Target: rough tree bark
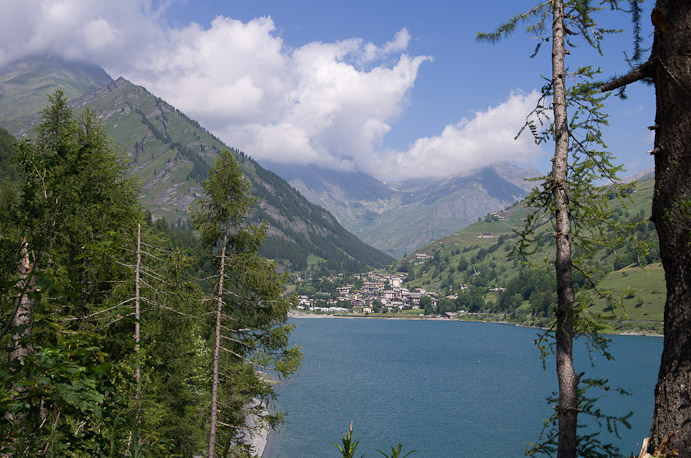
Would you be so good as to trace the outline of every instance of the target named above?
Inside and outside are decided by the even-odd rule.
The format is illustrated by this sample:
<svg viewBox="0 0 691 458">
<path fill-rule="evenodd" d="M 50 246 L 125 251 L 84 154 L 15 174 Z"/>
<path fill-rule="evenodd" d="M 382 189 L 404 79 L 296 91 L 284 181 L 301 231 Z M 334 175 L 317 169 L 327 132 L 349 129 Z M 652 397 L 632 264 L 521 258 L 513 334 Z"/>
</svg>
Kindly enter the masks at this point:
<svg viewBox="0 0 691 458">
<path fill-rule="evenodd" d="M 653 151 L 655 162 L 655 184 L 652 213 L 659 239 L 661 260 L 664 268 L 667 292 L 664 316 L 664 346 L 655 394 L 655 405 L 648 450 L 651 454 L 660 446 L 664 439 L 668 439 L 666 450 L 677 450 L 679 458 L 691 458 L 691 179 L 691 3 L 687 0 L 658 0 L 651 14 L 651 21 L 655 27 L 653 48 L 649 60 L 634 71 L 603 86 L 602 91 L 616 89 L 645 77 L 652 77 L 656 90 L 655 140 Z"/>
<path fill-rule="evenodd" d="M 555 266 L 558 296 L 556 330 L 556 365 L 559 387 L 559 400 L 557 408 L 559 420 L 558 458 L 576 458 L 577 442 L 577 401 L 578 381 L 573 364 L 573 306 L 575 298 L 571 272 L 571 250 L 570 217 L 567 183 L 569 137 L 565 80 L 564 5 L 562 0 L 554 0 L 553 7 L 552 69 L 554 126 L 555 132 L 555 149 L 551 179 L 551 183 L 555 206 L 556 246 Z"/>
<path fill-rule="evenodd" d="M 34 301 L 28 294 L 36 290 L 35 283 L 35 278 L 32 274 L 33 266 L 30 261 L 28 248 L 28 244 L 24 238 L 21 247 L 21 257 L 18 268 L 18 281 L 16 286 L 19 291 L 15 303 L 14 314 L 8 322 L 6 329 L 12 329 L 11 340 L 11 350 L 9 356 L 9 361 L 18 360 L 23 363 L 25 357 L 33 353 L 34 349 L 31 339 Z M 9 412 L 4 412 L 5 419 L 25 425 L 21 428 L 30 431 L 26 427 L 26 414 L 15 415 Z M 22 397 L 27 390 L 26 386 L 19 388 L 19 391 L 12 397 Z M 17 449 L 17 439 L 15 438 L 10 450 Z M 6 456 L 12 456 L 11 452 Z"/>
<path fill-rule="evenodd" d="M 677 449 L 680 458 L 691 458 L 691 232 L 691 92 L 691 2 L 687 0 L 659 0 L 651 18 L 656 28 L 653 48 L 650 60 L 656 91 L 655 143 L 653 151 L 655 158 L 655 185 L 652 215 L 659 237 L 661 258 L 665 273 L 667 292 L 664 322 L 664 345 L 659 375 L 655 393 L 655 404 L 649 451 L 659 446 L 664 437 L 678 431 L 670 440 L 668 449 Z"/>
</svg>

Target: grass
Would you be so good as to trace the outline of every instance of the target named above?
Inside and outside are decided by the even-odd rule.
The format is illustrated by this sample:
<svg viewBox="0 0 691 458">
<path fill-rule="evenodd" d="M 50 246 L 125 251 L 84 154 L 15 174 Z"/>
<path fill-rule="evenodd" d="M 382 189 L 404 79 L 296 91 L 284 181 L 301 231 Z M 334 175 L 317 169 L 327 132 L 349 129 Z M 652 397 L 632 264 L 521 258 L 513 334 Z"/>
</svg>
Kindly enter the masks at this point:
<svg viewBox="0 0 691 458">
<path fill-rule="evenodd" d="M 411 309 L 409 310 L 403 310 L 396 314 L 386 314 L 390 316 L 411 317 L 418 317 L 424 314 L 424 311 L 419 309 Z"/>
<path fill-rule="evenodd" d="M 312 253 L 310 253 L 307 258 L 307 262 L 308 266 L 312 266 L 316 265 L 320 262 L 325 261 L 324 258 L 322 258 Z"/>
<path fill-rule="evenodd" d="M 624 310 L 613 310 L 618 316 L 622 316 L 628 321 L 662 321 L 664 316 L 664 306 L 666 298 L 664 272 L 661 263 L 654 263 L 644 268 L 634 267 L 627 267 L 618 271 L 610 272 L 600 284 L 601 288 L 610 290 L 618 297 L 623 297 Z M 592 311 L 604 313 L 608 312 L 606 300 L 596 299 Z"/>
</svg>

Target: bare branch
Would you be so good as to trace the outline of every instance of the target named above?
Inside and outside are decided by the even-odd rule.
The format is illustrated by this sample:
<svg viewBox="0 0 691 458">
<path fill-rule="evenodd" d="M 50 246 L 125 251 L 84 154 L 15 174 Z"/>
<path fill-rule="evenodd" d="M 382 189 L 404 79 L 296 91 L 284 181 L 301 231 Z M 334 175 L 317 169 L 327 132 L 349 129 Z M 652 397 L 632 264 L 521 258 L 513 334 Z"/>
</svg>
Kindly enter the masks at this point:
<svg viewBox="0 0 691 458">
<path fill-rule="evenodd" d="M 171 253 L 171 251 L 163 249 L 159 247 L 146 243 L 142 241 L 141 244 L 141 245 L 149 247 L 156 250 L 160 251 L 164 253 L 169 254 Z M 142 253 L 144 253 L 143 251 Z"/>
<path fill-rule="evenodd" d="M 240 331 L 239 330 L 231 329 L 227 327 L 221 325 L 220 328 L 224 330 L 232 333 L 236 333 Z"/>
<path fill-rule="evenodd" d="M 265 370 L 271 370 L 271 369 L 267 367 L 257 363 L 248 358 L 237 353 L 222 346 L 219 346 L 219 348 L 255 366 Z"/>
<path fill-rule="evenodd" d="M 233 378 L 229 375 L 223 372 L 219 371 L 219 376 L 220 376 L 224 377 L 228 379 L 232 379 Z M 219 401 L 216 401 L 220 404 L 223 404 Z"/>
<path fill-rule="evenodd" d="M 235 339 L 222 335 L 220 337 L 227 340 L 244 346 L 251 349 L 256 349 L 253 346 L 245 342 Z"/>
<path fill-rule="evenodd" d="M 144 255 L 148 256 L 162 262 L 164 261 L 160 258 L 150 253 L 143 251 L 141 251 L 141 254 Z"/>
<path fill-rule="evenodd" d="M 184 313 L 167 306 L 158 303 L 150 300 L 147 298 L 142 296 L 140 299 L 148 304 L 149 304 L 155 307 L 169 311 L 170 311 L 179 315 L 191 318 L 197 319 L 201 318 L 198 316 Z"/>
<path fill-rule="evenodd" d="M 114 306 L 93 313 L 89 315 L 87 315 L 83 317 L 76 317 L 64 318 L 63 321 L 69 321 L 80 320 L 84 319 L 91 318 L 100 314 L 113 310 L 134 300 L 136 299 L 134 298 L 130 298 Z"/>
<path fill-rule="evenodd" d="M 123 316 L 122 316 L 98 328 L 96 328 L 96 331 L 105 329 L 109 327 L 113 324 L 125 318 L 130 316 L 134 316 L 134 312 L 131 313 L 127 315 Z"/>
<path fill-rule="evenodd" d="M 221 316 L 222 317 L 229 320 L 233 322 L 239 323 L 240 321 L 237 319 L 229 315 L 225 314 L 222 313 Z M 230 331 L 233 332 L 240 332 L 243 330 L 236 330 L 234 331 Z"/>
<path fill-rule="evenodd" d="M 159 280 L 164 283 L 167 283 L 160 274 L 156 271 L 141 264 L 140 269 L 146 273 L 150 276 Z"/>
<path fill-rule="evenodd" d="M 640 80 L 649 76 L 649 69 L 648 62 L 638 67 L 626 75 L 622 76 L 602 85 L 600 89 L 602 92 L 606 92 L 626 86 L 632 83 Z"/>
</svg>

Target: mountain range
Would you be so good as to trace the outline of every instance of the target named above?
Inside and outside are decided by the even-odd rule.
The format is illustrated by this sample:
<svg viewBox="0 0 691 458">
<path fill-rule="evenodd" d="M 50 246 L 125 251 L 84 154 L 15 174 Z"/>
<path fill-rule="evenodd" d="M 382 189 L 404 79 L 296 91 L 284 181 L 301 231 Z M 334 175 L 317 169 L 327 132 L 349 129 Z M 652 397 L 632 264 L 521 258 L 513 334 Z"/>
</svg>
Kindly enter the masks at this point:
<svg viewBox="0 0 691 458">
<path fill-rule="evenodd" d="M 261 251 L 264 255 L 295 271 L 321 264 L 332 269 L 352 271 L 389 264 L 393 258 L 367 245 L 343 228 L 334 217 L 322 208 L 311 203 L 277 175 L 265 169 L 244 153 L 229 148 L 195 121 L 145 89 L 121 78 L 114 81 L 97 67 L 51 59 L 28 59 L 0 70 L 0 124 L 18 138 L 32 133 L 32 129 L 40 119 L 42 106 L 32 103 L 22 104 L 22 100 L 44 100 L 43 107 L 47 104 L 47 95 L 58 89 L 80 96 L 68 100 L 73 110 L 91 109 L 101 118 L 108 133 L 129 158 L 129 174 L 137 176 L 142 186 L 141 203 L 157 218 L 164 217 L 172 223 L 183 223 L 193 202 L 203 194 L 201 184 L 219 152 L 225 148 L 232 150 L 251 184 L 252 194 L 259 200 L 251 218 L 256 222 L 267 222 L 267 236 Z"/>
<path fill-rule="evenodd" d="M 482 291 L 484 305 L 477 311 L 505 313 L 526 324 L 543 326 L 548 322 L 531 321 L 523 314 L 535 314 L 535 308 L 540 302 L 551 311 L 556 304 L 554 275 L 555 238 L 553 234 L 553 222 L 549 217 L 532 219 L 533 241 L 526 259 L 515 250 L 519 244 L 519 234 L 525 230 L 528 217 L 533 210 L 522 201 L 481 221 L 476 222 L 453 234 L 423 246 L 387 269 L 390 275 L 406 275 L 406 286 L 411 290 L 418 288 L 438 292 L 439 297 L 454 295 L 460 298 L 471 296 L 473 291 Z M 595 269 L 588 280 L 581 270 L 574 269 L 574 286 L 587 291 L 594 303 L 587 310 L 606 321 L 614 330 L 661 334 L 666 294 L 665 275 L 660 260 L 660 249 L 654 223 L 650 219 L 655 179 L 650 173 L 644 173 L 624 191 L 626 198 L 621 200 L 615 191 L 609 194 L 608 206 L 612 211 L 610 219 L 603 231 L 603 237 L 608 241 L 597 247 L 586 261 L 576 261 Z M 618 304 L 609 302 L 601 295 L 611 291 Z M 509 298 L 517 293 L 514 302 L 515 310 L 505 308 Z M 597 289 L 591 289 L 591 280 L 597 282 Z M 532 283 L 538 277 L 546 281 Z M 622 240 L 621 233 L 627 232 L 628 236 Z"/>
<path fill-rule="evenodd" d="M 297 271 L 319 263 L 325 263 L 334 268 L 376 267 L 394 260 L 388 255 L 400 257 L 425 244 L 455 232 L 482 217 L 506 207 L 524 196 L 531 186 L 524 178 L 540 175 L 535 169 L 522 169 L 507 163 L 500 163 L 462 175 L 440 179 L 420 179 L 386 183 L 360 172 L 341 172 L 307 165 L 264 163 L 260 164 L 241 151 L 233 150 L 252 184 L 252 192 L 259 200 L 254 220 L 268 222 L 264 254 Z M 64 92 L 74 110 L 91 109 L 101 117 L 109 134 L 129 158 L 130 173 L 138 177 L 142 185 L 141 203 L 156 217 L 164 217 L 172 223 L 185 222 L 188 210 L 202 194 L 201 183 L 219 151 L 228 147 L 197 122 L 144 88 L 121 78 L 114 80 L 100 67 L 45 57 L 34 57 L 0 68 L 0 124 L 18 138 L 31 133 L 50 94 L 59 88 Z"/>
<path fill-rule="evenodd" d="M 400 257 L 425 244 L 451 234 L 487 215 L 504 208 L 523 198 L 531 188 L 532 182 L 525 179 L 539 176 L 540 172 L 534 169 L 517 167 L 505 161 L 460 175 L 439 179 L 416 179 L 399 182 L 383 182 L 361 172 L 344 172 L 321 168 L 312 165 L 284 164 L 261 162 L 264 166 L 280 175 L 309 200 L 325 208 L 335 216 L 341 224 L 365 242 L 396 257 Z"/>
</svg>

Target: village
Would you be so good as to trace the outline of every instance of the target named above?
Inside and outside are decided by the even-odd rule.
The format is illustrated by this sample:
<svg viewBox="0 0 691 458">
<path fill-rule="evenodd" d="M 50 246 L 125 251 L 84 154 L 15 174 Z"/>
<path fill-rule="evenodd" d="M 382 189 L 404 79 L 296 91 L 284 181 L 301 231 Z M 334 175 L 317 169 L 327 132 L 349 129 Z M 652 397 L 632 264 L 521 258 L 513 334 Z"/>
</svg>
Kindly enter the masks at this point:
<svg viewBox="0 0 691 458">
<path fill-rule="evenodd" d="M 420 288 L 416 288 L 412 291 L 403 286 L 406 275 L 388 275 L 370 272 L 363 274 L 354 274 L 354 278 L 361 286 L 350 284 L 335 287 L 336 294 L 326 291 L 317 291 L 313 298 L 306 295 L 298 295 L 298 310 L 310 310 L 314 312 L 342 314 L 346 313 L 363 314 L 378 313 L 383 310 L 394 313 L 404 310 L 419 310 L 421 298 L 428 297 L 433 306 L 438 301 L 437 293 Z M 331 276 L 321 279 L 334 284 L 339 280 L 339 276 Z"/>
<path fill-rule="evenodd" d="M 456 301 L 458 295 L 447 295 L 442 297 L 439 293 L 419 287 L 410 289 L 404 286 L 407 274 L 401 272 L 395 275 L 370 272 L 354 275 L 346 280 L 342 274 L 319 277 L 312 282 L 320 286 L 320 289 L 308 292 L 304 289 L 298 289 L 297 311 L 324 314 L 339 314 L 367 315 L 383 313 L 396 314 L 406 311 L 414 311 L 407 314 L 430 316 L 436 308 L 439 301 Z M 467 313 L 463 310 L 439 312 L 438 316 L 452 318 Z M 455 289 L 460 293 L 466 292 L 468 285 L 461 284 Z M 424 254 L 417 254 L 416 258 L 418 262 L 423 262 L 429 257 Z M 298 282 L 303 280 L 298 278 Z"/>
</svg>

